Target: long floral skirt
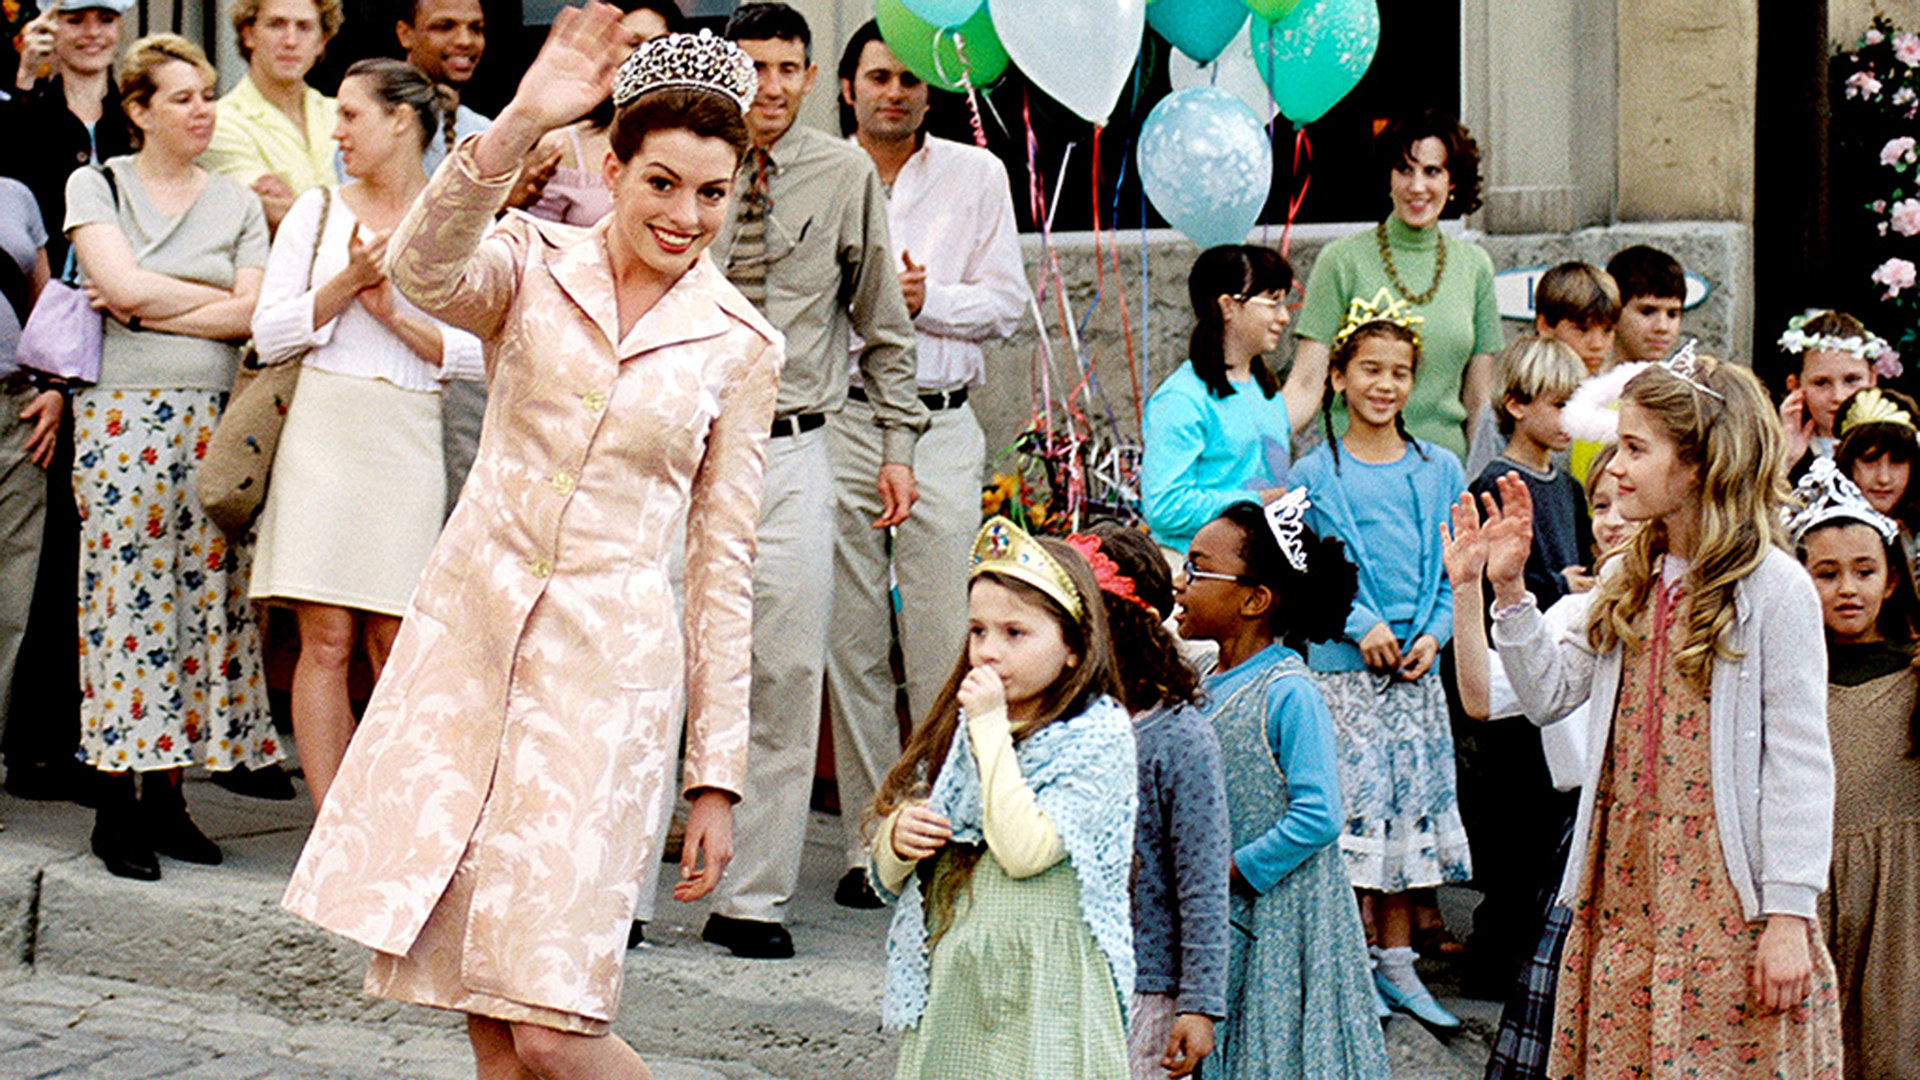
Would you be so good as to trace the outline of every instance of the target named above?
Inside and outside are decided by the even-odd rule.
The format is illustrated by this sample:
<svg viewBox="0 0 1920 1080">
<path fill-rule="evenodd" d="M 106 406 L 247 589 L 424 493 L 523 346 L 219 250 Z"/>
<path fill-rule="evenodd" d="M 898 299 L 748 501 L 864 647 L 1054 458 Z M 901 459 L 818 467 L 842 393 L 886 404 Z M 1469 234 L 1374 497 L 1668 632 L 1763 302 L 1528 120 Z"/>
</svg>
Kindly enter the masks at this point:
<svg viewBox="0 0 1920 1080">
<path fill-rule="evenodd" d="M 83 751 L 87 762 L 104 771 L 153 771 L 200 763 L 215 771 L 277 762 L 283 754 L 270 721 L 259 638 L 247 594 L 248 550 L 228 539 L 199 509 L 194 477 L 227 396 L 216 391 L 88 389 L 75 394 L 75 492 L 81 531 L 79 606 Z"/>
<path fill-rule="evenodd" d="M 1338 841 L 1353 887 L 1393 894 L 1416 888 L 1468 881 L 1472 872 L 1467 835 L 1459 813 L 1453 743 L 1442 685 L 1436 668 L 1415 682 L 1387 681 L 1368 671 L 1317 673 L 1313 676 L 1335 721 L 1345 825 Z"/>
</svg>

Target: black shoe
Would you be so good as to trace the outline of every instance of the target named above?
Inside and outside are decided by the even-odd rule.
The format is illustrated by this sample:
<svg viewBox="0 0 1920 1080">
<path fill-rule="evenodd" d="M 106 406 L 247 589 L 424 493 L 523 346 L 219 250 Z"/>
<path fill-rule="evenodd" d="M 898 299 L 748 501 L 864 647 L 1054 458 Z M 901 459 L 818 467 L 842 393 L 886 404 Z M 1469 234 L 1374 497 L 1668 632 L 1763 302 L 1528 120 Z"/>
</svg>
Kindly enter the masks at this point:
<svg viewBox="0 0 1920 1080">
<path fill-rule="evenodd" d="M 242 766 L 226 771 L 211 773 L 211 780 L 217 786 L 242 796 L 275 801 L 289 801 L 297 798 L 297 793 L 288 774 L 279 763 L 272 763 L 257 770 Z"/>
<path fill-rule="evenodd" d="M 846 908 L 862 910 L 880 909 L 886 905 L 869 883 L 866 872 L 863 868 L 849 868 L 837 884 L 834 895 L 834 903 Z"/>
<path fill-rule="evenodd" d="M 737 957 L 752 959 L 786 959 L 794 956 L 794 948 L 790 935 L 784 926 L 776 922 L 737 918 L 716 914 L 710 915 L 702 933 L 703 940 L 727 948 Z"/>
<path fill-rule="evenodd" d="M 101 802 L 99 771 L 77 761 L 67 760 L 48 763 L 9 763 L 3 790 L 13 797 L 33 801 L 69 801 L 91 808 L 98 808 Z"/>
<path fill-rule="evenodd" d="M 220 865 L 224 858 L 217 844 L 205 835 L 189 816 L 178 784 L 165 773 L 153 773 L 143 777 L 141 805 L 148 837 L 155 852 L 181 861 L 202 865 Z"/>
<path fill-rule="evenodd" d="M 645 928 L 647 924 L 645 920 L 634 919 L 631 923 L 627 941 L 627 948 L 631 950 L 639 947 L 645 943 Z"/>
<path fill-rule="evenodd" d="M 102 803 L 97 812 L 90 840 L 91 850 L 114 876 L 143 881 L 156 881 L 161 876 L 156 854 L 147 844 L 131 775 L 123 773 L 103 779 L 101 786 Z"/>
</svg>

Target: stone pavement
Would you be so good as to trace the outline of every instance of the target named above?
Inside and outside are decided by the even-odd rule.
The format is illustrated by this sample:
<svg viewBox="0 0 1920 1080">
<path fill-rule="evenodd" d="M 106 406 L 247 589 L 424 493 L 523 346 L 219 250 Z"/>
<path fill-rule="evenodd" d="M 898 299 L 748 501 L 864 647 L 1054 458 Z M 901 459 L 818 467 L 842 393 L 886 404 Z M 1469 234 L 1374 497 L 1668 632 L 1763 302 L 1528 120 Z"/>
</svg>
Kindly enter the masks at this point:
<svg viewBox="0 0 1920 1080">
<path fill-rule="evenodd" d="M 241 798 L 190 777 L 186 796 L 196 818 L 227 854 L 223 867 L 196 867 L 162 859 L 164 879 L 146 884 L 111 877 L 86 850 L 92 812 L 69 804 L 0 799 L 0 1079 L 86 1078 L 464 1078 L 473 1074 L 458 1016 L 366 998 L 358 992 L 366 953 L 283 912 L 277 902 L 311 820 L 308 802 L 276 803 Z M 801 888 L 788 919 L 800 954 L 791 961 L 744 961 L 698 940 L 706 908 L 668 899 L 673 870 L 662 866 L 662 895 L 647 947 L 630 953 L 617 1032 L 634 1044 L 662 1080 L 881 1080 L 892 1075 L 893 1043 L 877 1026 L 887 913 L 842 910 L 830 900 L 839 873 L 840 821 L 817 813 L 811 822 Z M 1389 1021 L 1388 1039 L 1396 1080 L 1467 1080 L 1481 1075 L 1498 1005 L 1447 998 L 1470 1028 L 1445 1044 L 1405 1017 Z"/>
</svg>

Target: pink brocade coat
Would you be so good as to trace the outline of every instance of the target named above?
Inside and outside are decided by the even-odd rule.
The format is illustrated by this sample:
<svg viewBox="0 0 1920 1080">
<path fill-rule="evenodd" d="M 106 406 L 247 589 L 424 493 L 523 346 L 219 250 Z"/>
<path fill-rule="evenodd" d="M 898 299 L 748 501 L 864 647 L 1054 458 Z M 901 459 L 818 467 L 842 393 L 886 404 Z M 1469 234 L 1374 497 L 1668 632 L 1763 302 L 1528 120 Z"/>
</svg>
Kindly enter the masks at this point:
<svg viewBox="0 0 1920 1080">
<path fill-rule="evenodd" d="M 643 867 L 654 865 L 660 784 L 671 782 L 677 746 L 669 739 L 684 688 L 687 715 L 684 787 L 740 792 L 747 751 L 751 571 L 757 510 L 784 341 L 704 256 L 620 339 L 603 223 L 585 231 L 515 216 L 488 232 L 511 178 L 479 179 L 468 141 L 440 169 L 391 241 L 392 281 L 421 309 L 488 342 L 489 403 L 477 459 L 461 499 L 426 567 L 380 681 L 282 901 L 294 913 L 377 950 L 375 991 L 432 1005 L 585 1030 L 602 1030 L 617 1010 L 626 933 Z M 668 575 L 669 543 L 686 519 L 685 618 L 677 617 Z"/>
</svg>

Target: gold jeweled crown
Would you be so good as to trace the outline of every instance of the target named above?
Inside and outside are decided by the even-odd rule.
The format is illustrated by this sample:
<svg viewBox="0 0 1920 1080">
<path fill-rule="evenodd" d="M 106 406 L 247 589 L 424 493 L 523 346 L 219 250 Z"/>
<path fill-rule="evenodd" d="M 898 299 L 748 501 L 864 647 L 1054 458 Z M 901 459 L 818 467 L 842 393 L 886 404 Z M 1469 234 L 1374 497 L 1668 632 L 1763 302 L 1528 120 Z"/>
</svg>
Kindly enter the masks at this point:
<svg viewBox="0 0 1920 1080">
<path fill-rule="evenodd" d="M 758 80 L 752 60 L 735 43 L 721 39 L 704 29 L 698 34 L 669 34 L 641 44 L 620 67 L 613 84 L 612 100 L 615 107 L 622 107 L 646 92 L 667 88 L 698 89 L 722 94 L 735 102 L 744 115 L 757 93 Z"/>
<path fill-rule="evenodd" d="M 1072 580 L 1046 549 L 1026 532 L 1005 517 L 995 516 L 982 525 L 972 548 L 970 578 L 989 572 L 1013 578 L 1036 588 L 1059 603 L 1076 621 L 1084 617 L 1084 601 Z"/>
<path fill-rule="evenodd" d="M 1836 434 L 1842 438 L 1851 430 L 1870 424 L 1888 424 L 1900 426 L 1912 431 L 1919 431 L 1912 416 L 1892 399 L 1876 388 L 1868 388 L 1856 392 L 1845 406 L 1845 414 Z"/>
<path fill-rule="evenodd" d="M 1403 299 L 1395 299 L 1388 288 L 1383 285 L 1369 302 L 1358 297 L 1352 299 L 1342 324 L 1333 337 L 1330 347 L 1337 348 L 1355 332 L 1365 325 L 1376 322 L 1386 322 L 1407 330 L 1412 334 L 1414 348 L 1418 353 L 1424 317 L 1410 313 L 1412 305 Z"/>
</svg>

